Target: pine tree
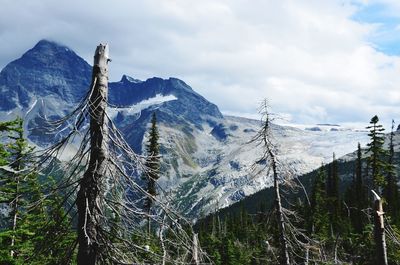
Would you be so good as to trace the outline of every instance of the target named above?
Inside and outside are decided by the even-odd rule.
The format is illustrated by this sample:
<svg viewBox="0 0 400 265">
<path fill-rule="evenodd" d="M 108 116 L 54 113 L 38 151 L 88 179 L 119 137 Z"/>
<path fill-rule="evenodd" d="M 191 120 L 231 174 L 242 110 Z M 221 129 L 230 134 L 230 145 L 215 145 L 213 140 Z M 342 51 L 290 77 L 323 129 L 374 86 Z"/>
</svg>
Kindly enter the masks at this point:
<svg viewBox="0 0 400 265">
<path fill-rule="evenodd" d="M 329 219 L 328 215 L 326 211 L 326 194 L 325 187 L 326 175 L 324 166 L 321 166 L 316 177 L 315 177 L 311 192 L 310 201 L 311 206 L 310 217 L 311 221 L 309 227 L 309 231 L 312 235 L 317 237 L 319 239 L 325 239 L 328 235 L 329 223 Z"/>
<path fill-rule="evenodd" d="M 146 167 L 149 169 L 145 177 L 147 181 L 147 192 L 151 195 L 146 198 L 145 206 L 147 210 L 148 215 L 148 234 L 152 233 L 151 232 L 151 220 L 150 216 L 153 203 L 152 197 L 157 195 L 156 186 L 156 182 L 159 177 L 160 160 L 159 153 L 159 142 L 158 144 L 159 137 L 156 114 L 154 111 L 151 120 L 151 126 L 149 134 L 148 142 L 146 148 L 147 154 Z"/>
<path fill-rule="evenodd" d="M 385 160 L 387 152 L 383 149 L 384 139 L 384 132 L 383 134 L 384 129 L 382 125 L 378 124 L 379 120 L 378 116 L 375 116 L 371 118 L 370 125 L 365 128 L 370 130 L 368 136 L 370 137 L 370 141 L 367 145 L 367 152 L 369 155 L 367 159 L 371 173 L 372 189 L 378 190 L 380 194 L 381 193 L 386 181 L 385 180 L 384 170 L 388 166 Z"/>
<path fill-rule="evenodd" d="M 42 195 L 38 181 L 38 175 L 29 168 L 32 162 L 30 158 L 33 148 L 29 147 L 23 133 L 23 121 L 20 117 L 6 125 L 3 123 L 1 127 L 8 132 L 7 143 L 3 150 L 7 153 L 5 162 L 7 163 L 5 169 L 1 174 L 1 180 L 2 186 L 0 189 L 2 203 L 8 203 L 10 211 L 5 229 L 1 233 L 1 240 L 0 245 L 2 245 L 3 251 L 9 252 L 9 258 L 15 262 L 25 259 L 32 254 L 33 244 L 31 239 L 35 232 L 35 227 L 29 220 L 39 223 L 44 212 L 36 211 L 40 206 Z"/>
<path fill-rule="evenodd" d="M 28 264 L 59 264 L 66 251 L 73 241 L 69 220 L 62 207 L 61 200 L 56 193 L 45 197 L 43 193 L 49 183 L 39 183 L 38 174 L 32 168 L 32 163 L 31 159 L 33 148 L 29 146 L 23 132 L 23 123 L 22 119 L 18 118 L 14 121 L 6 123 L 0 123 L 0 129 L 8 132 L 7 141 L 7 145 L 0 145 L 1 154 L 1 162 L 4 170 L 0 172 L 0 185 L 1 202 L 10 205 L 10 213 L 6 219 L 6 223 L 0 231 L 0 264 L 22 264 L 29 260 Z M 42 181 L 46 181 L 45 177 Z"/>
<path fill-rule="evenodd" d="M 26 168 L 27 163 L 26 158 L 28 154 L 32 149 L 27 146 L 27 142 L 23 137 L 23 124 L 22 119 L 18 118 L 17 119 L 1 126 L 7 134 L 8 143 L 2 148 L 6 158 L 3 162 L 5 165 L 5 170 L 1 175 L 1 203 L 7 203 L 9 206 L 9 213 L 6 228 L 7 228 L 2 234 L 2 246 L 3 250 L 8 250 L 11 260 L 16 259 L 24 254 L 20 247 L 20 238 L 25 236 L 25 232 L 29 232 L 20 229 L 20 222 L 24 217 L 24 210 L 27 206 L 26 195 L 27 191 L 27 180 L 31 177 L 27 175 L 25 177 L 23 172 Z"/>
<path fill-rule="evenodd" d="M 13 133 L 14 128 L 18 123 L 17 119 L 13 121 L 5 122 L 0 123 L 0 132 L 4 138 L 0 144 L 0 166 L 4 167 L 0 172 L 0 204 L 4 207 L 10 207 L 16 196 L 15 192 L 16 190 L 16 183 L 9 167 L 11 153 L 9 149 L 10 139 L 8 136 Z M 15 256 L 14 248 L 15 240 L 15 233 L 12 228 L 13 222 L 11 217 L 15 210 L 13 210 L 15 203 L 9 209 L 9 214 L 5 216 L 2 216 L 0 224 L 1 225 L 0 236 L 0 264 L 5 264 L 9 263 L 12 264 Z"/>
<path fill-rule="evenodd" d="M 399 213 L 399 196 L 396 172 L 394 162 L 395 157 L 393 140 L 394 134 L 394 122 L 392 119 L 392 124 L 390 136 L 389 141 L 389 153 L 387 165 L 386 170 L 387 174 L 386 175 L 386 180 L 385 187 L 383 193 L 387 203 L 387 208 L 386 206 L 387 211 L 392 218 L 397 221 Z"/>
<path fill-rule="evenodd" d="M 32 253 L 29 258 L 31 264 L 70 264 L 71 262 L 76 240 L 76 231 L 73 230 L 71 226 L 71 218 L 65 210 L 63 206 L 63 200 L 62 196 L 56 193 L 52 193 L 43 198 L 40 205 L 36 206 L 25 221 L 23 226 L 30 227 L 34 232 L 30 239 L 33 245 Z M 51 177 L 46 185 L 50 188 L 54 189 Z"/>
<path fill-rule="evenodd" d="M 333 158 L 332 162 L 329 167 L 328 171 L 328 175 L 326 183 L 327 205 L 328 210 L 329 214 L 329 221 L 330 219 L 332 238 L 339 232 L 340 214 L 340 203 L 339 184 L 338 165 L 334 152 L 333 154 Z"/>
<path fill-rule="evenodd" d="M 358 234 L 362 233 L 365 222 L 363 215 L 362 210 L 367 208 L 368 204 L 366 196 L 367 192 L 365 188 L 362 173 L 362 152 L 360 143 L 358 143 L 356 164 L 355 171 L 355 177 L 350 192 L 352 195 L 352 200 L 349 204 L 354 207 L 351 218 L 352 220 L 352 224 L 354 229 Z"/>
</svg>

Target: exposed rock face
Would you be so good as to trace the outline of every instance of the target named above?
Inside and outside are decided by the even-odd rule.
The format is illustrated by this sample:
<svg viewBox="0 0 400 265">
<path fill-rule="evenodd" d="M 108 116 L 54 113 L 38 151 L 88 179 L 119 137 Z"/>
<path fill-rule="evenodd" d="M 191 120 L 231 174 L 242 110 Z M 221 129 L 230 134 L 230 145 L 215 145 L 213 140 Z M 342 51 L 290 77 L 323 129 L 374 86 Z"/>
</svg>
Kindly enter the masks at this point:
<svg viewBox="0 0 400 265">
<path fill-rule="evenodd" d="M 166 190 L 171 190 L 177 204 L 184 213 L 194 216 L 200 212 L 206 213 L 220 207 L 224 207 L 270 185 L 272 179 L 266 174 L 254 175 L 252 164 L 262 155 L 262 150 L 254 144 L 247 144 L 261 127 L 259 121 L 235 117 L 224 117 L 216 106 L 197 93 L 183 81 L 175 78 L 163 79 L 154 77 L 143 81 L 124 75 L 119 82 L 109 82 L 109 106 L 107 113 L 114 121 L 132 148 L 139 153 L 143 150 L 146 134 L 152 113 L 156 111 L 160 136 L 162 162 L 160 183 Z M 63 136 L 68 130 L 55 134 L 43 134 L 44 117 L 54 119 L 69 113 L 86 94 L 90 86 L 92 67 L 67 47 L 50 41 L 42 40 L 20 58 L 8 64 L 0 73 L 0 120 L 8 120 L 18 115 L 24 117 L 29 140 L 39 146 L 45 146 Z M 365 132 L 341 131 L 308 131 L 295 128 L 273 125 L 273 132 L 279 147 L 281 161 L 293 169 L 296 174 L 301 174 L 320 166 L 322 162 L 329 162 L 333 150 L 339 156 L 354 150 L 358 142 L 365 143 L 368 139 Z M 257 164 L 261 167 L 265 167 L 265 161 Z"/>
<path fill-rule="evenodd" d="M 42 40 L 35 45 L 32 49 L 28 51 L 20 58 L 8 64 L 0 73 L 0 91 L 3 96 L 0 99 L 0 110 L 7 111 L 11 110 L 17 107 L 28 108 L 30 103 L 36 98 L 48 96 L 50 94 L 60 98 L 67 103 L 76 103 L 81 99 L 90 84 L 91 70 L 91 66 L 67 47 L 46 40 Z"/>
</svg>

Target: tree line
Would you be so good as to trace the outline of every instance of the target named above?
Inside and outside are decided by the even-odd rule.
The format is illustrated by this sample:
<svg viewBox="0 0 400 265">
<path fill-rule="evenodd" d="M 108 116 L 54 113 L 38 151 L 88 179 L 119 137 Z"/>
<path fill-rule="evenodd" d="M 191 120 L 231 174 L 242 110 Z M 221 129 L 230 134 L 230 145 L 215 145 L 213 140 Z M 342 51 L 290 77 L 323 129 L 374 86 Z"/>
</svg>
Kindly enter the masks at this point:
<svg viewBox="0 0 400 265">
<path fill-rule="evenodd" d="M 78 105 L 69 113 L 57 120 L 49 120 L 44 116 L 40 131 L 51 134 L 63 131 L 55 141 L 35 152 L 27 144 L 23 131 L 23 123 L 21 119 L 0 124 L 1 139 L 0 152 L 0 191 L 2 222 L 0 228 L 0 264 L 73 264 L 84 265 L 107 264 L 179 264 L 205 262 L 209 260 L 206 254 L 200 247 L 190 221 L 173 208 L 167 194 L 157 185 L 160 163 L 158 140 L 158 131 L 156 127 L 156 114 L 152 117 L 146 155 L 139 155 L 133 151 L 107 113 L 109 52 L 107 44 L 101 44 L 96 47 L 91 83 L 87 93 Z M 64 149 L 71 143 L 77 144 L 76 151 L 68 161 L 60 159 Z"/>
<path fill-rule="evenodd" d="M 375 115 L 368 126 L 370 141 L 363 151 L 359 144 L 352 179 L 348 185 L 342 185 L 346 177 L 339 175 L 339 163 L 334 154 L 332 163 L 323 166 L 317 171 L 308 190 L 280 159 L 279 144 L 274 142 L 271 127 L 273 116 L 269 112 L 267 102 L 262 107 L 262 125 L 253 140 L 263 151 L 262 156 L 255 159 L 254 165 L 264 165 L 256 174 L 269 174 L 273 181 L 271 204 L 262 206 L 256 214 L 250 215 L 243 207 L 239 214 L 221 217 L 215 214 L 197 223 L 199 238 L 192 228 L 191 223 L 171 207 L 169 198 L 156 183 L 161 175 L 156 114 L 152 116 L 145 156 L 137 155 L 126 142 L 106 112 L 108 83 L 108 46 L 100 44 L 96 49 L 91 88 L 82 101 L 71 113 L 56 121 L 46 121 L 52 131 L 69 128 L 59 141 L 39 152 L 29 146 L 24 136 L 23 119 L 0 123 L 0 207 L 2 218 L 0 224 L 0 264 L 76 264 L 80 265 L 111 264 L 199 264 L 204 261 L 219 264 L 379 264 L 397 264 L 400 260 L 400 233 L 399 192 L 393 126 L 386 147 L 384 129 Z M 58 159 L 61 151 L 76 138 L 80 139 L 80 144 L 74 156 L 64 164 Z"/>
<path fill-rule="evenodd" d="M 293 212 L 287 219 L 278 218 L 276 204 L 261 203 L 256 213 L 249 214 L 243 206 L 239 212 L 222 216 L 216 214 L 209 216 L 197 224 L 200 243 L 215 264 L 284 264 L 282 250 L 282 235 L 287 235 L 289 231 L 298 235 L 286 237 L 288 244 L 285 248 L 290 258 L 290 264 L 300 263 L 311 264 L 377 264 L 375 250 L 371 188 L 375 190 L 384 197 L 384 201 L 388 259 L 390 264 L 398 264 L 400 257 L 399 242 L 400 226 L 398 183 L 396 164 L 398 159 L 394 150 L 394 130 L 386 137 L 376 115 L 368 125 L 370 140 L 365 149 L 358 145 L 353 167 L 352 177 L 350 181 L 340 176 L 339 162 L 333 154 L 333 161 L 315 171 L 307 196 L 293 195 L 287 196 L 288 190 L 283 193 L 280 213 Z M 28 262 L 32 264 L 70 264 L 76 262 L 76 224 L 73 220 L 76 211 L 69 209 L 63 193 L 55 192 L 57 182 L 50 174 L 40 174 L 34 170 L 34 149 L 28 145 L 23 132 L 23 120 L 18 118 L 13 121 L 0 123 L 2 141 L 0 145 L 0 200 L 3 215 L 0 234 L 0 264 L 20 264 Z M 147 192 L 153 196 L 157 196 L 156 181 L 159 177 L 159 137 L 155 114 L 153 114 L 146 150 L 147 156 L 147 166 L 153 168 L 152 173 L 143 175 Z M 162 253 L 156 227 L 152 226 L 151 214 L 156 214 L 152 209 L 153 197 L 147 196 L 142 204 L 147 214 L 147 225 L 142 227 L 147 232 L 147 239 L 131 238 L 137 243 L 153 248 L 155 252 Z M 154 257 L 142 253 L 141 261 L 151 261 Z M 283 222 L 289 228 L 282 228 L 279 222 Z M 277 179 L 283 186 L 285 181 Z M 385 136 L 388 143 L 385 147 Z"/>
<path fill-rule="evenodd" d="M 68 200 L 68 196 L 57 186 L 58 182 L 49 172 L 37 172 L 35 161 L 36 160 L 34 148 L 29 145 L 24 135 L 23 121 L 20 117 L 10 122 L 0 122 L 0 205 L 1 209 L 0 236 L 0 264 L 4 265 L 21 264 L 78 264 L 78 251 L 77 246 L 78 242 L 76 217 L 77 213 L 76 205 L 71 204 Z M 147 225 L 141 224 L 141 229 L 146 230 L 146 237 L 131 237 L 130 240 L 148 250 L 137 254 L 137 260 L 144 262 L 158 262 L 153 253 L 159 255 L 163 254 L 162 246 L 157 235 L 160 231 L 150 216 L 157 214 L 157 210 L 153 208 L 154 198 L 157 194 L 157 187 L 156 182 L 159 177 L 159 168 L 160 162 L 156 113 L 153 113 L 146 146 L 146 157 L 145 162 L 146 166 L 152 169 L 148 174 L 144 172 L 142 178 L 144 182 L 143 187 L 149 195 L 142 198 L 142 207 L 146 210 Z M 111 228 L 110 232 L 114 242 L 119 242 L 118 235 L 122 232 L 116 225 Z M 122 222 L 117 214 L 112 221 L 116 224 Z M 165 236 L 166 240 L 173 239 L 169 231 Z M 87 264 L 85 259 L 82 264 Z M 58 176 L 62 178 L 66 176 Z"/>
<path fill-rule="evenodd" d="M 72 228 L 70 214 L 66 211 L 64 206 L 63 195 L 51 192 L 55 187 L 55 180 L 50 176 L 43 176 L 39 180 L 39 175 L 32 167 L 33 162 L 32 158 L 33 148 L 29 146 L 24 136 L 22 118 L 17 118 L 16 120 L 0 123 L 1 142 L 0 147 L 0 203 L 2 210 L 2 216 L 0 225 L 0 264 L 8 265 L 15 264 L 25 264 L 28 260 L 30 264 L 64 264 L 72 253 L 67 253 L 74 243 L 75 234 Z"/>
<path fill-rule="evenodd" d="M 400 230 L 398 172 L 397 164 L 399 160 L 394 150 L 394 122 L 389 135 L 385 135 L 383 126 L 379 124 L 378 116 L 374 116 L 367 127 L 370 141 L 364 149 L 358 144 L 354 162 L 336 160 L 334 153 L 332 162 L 299 179 L 305 183 L 307 193 L 305 194 L 300 186 L 285 187 L 286 183 L 284 179 L 280 180 L 284 214 L 288 215 L 283 221 L 287 227 L 283 231 L 280 224 L 281 220 L 275 200 L 277 194 L 272 187 L 267 191 L 269 200 L 259 202 L 260 196 L 250 201 L 252 210 L 247 210 L 241 202 L 233 207 L 215 213 L 201 220 L 196 226 L 203 247 L 213 258 L 215 264 L 288 264 L 348 264 L 382 264 L 377 246 L 374 224 L 374 201 L 371 189 L 383 197 L 384 217 L 388 264 L 400 264 Z M 286 236 L 287 246 L 282 248 L 282 236 Z"/>
</svg>

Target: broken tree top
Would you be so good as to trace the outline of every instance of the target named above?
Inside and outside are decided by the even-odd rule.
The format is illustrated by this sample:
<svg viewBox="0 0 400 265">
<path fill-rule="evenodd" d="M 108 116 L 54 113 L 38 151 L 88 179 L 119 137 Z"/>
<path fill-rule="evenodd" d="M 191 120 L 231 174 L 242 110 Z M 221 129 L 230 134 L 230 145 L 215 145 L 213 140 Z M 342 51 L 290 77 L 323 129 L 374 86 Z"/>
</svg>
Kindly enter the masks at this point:
<svg viewBox="0 0 400 265">
<path fill-rule="evenodd" d="M 107 44 L 99 44 L 96 49 L 94 57 L 94 63 L 95 67 L 96 65 L 100 67 L 101 69 L 103 68 L 107 68 L 107 63 L 112 60 L 109 59 L 109 45 Z"/>
</svg>

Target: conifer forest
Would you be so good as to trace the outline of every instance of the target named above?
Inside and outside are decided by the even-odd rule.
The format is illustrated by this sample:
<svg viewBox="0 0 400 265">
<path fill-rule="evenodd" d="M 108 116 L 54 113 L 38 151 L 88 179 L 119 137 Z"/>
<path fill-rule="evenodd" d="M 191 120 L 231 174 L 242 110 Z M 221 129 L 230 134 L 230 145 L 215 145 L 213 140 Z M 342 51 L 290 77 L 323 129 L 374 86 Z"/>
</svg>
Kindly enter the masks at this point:
<svg viewBox="0 0 400 265">
<path fill-rule="evenodd" d="M 0 14 L 0 38 L 4 46 L 0 53 L 0 224 L 0 265 L 339 265 L 400 265 L 400 48 L 400 7 L 396 1 L 361 0 L 299 1 L 182 0 L 166 1 L 144 0 L 99 1 L 4 0 Z"/>
<path fill-rule="evenodd" d="M 400 202 L 398 180 L 398 158 L 394 146 L 395 131 L 393 122 L 391 132 L 386 133 L 377 116 L 373 116 L 367 126 L 369 141 L 364 148 L 356 145 L 355 160 L 338 160 L 333 152 L 331 162 L 305 175 L 297 176 L 291 173 L 289 165 L 280 160 L 279 144 L 273 135 L 274 117 L 266 99 L 260 107 L 261 123 L 248 144 L 254 143 L 262 149 L 261 156 L 252 158 L 255 166 L 262 164 L 255 174 L 267 174 L 272 180 L 271 186 L 230 206 L 195 219 L 191 216 L 185 216 L 176 208 L 170 193 L 162 189 L 158 182 L 163 173 L 160 139 L 164 136 L 158 130 L 157 111 L 152 112 L 143 154 L 138 154 L 132 149 L 107 113 L 109 46 L 100 44 L 96 49 L 91 83 L 82 101 L 67 115 L 55 120 L 47 119 L 43 126 L 50 133 L 67 127 L 67 132 L 50 146 L 39 150 L 29 144 L 24 133 L 24 119 L 18 118 L 0 123 L 1 141 L 1 201 L 4 213 L 1 220 L 1 264 L 260 264 L 398 264 L 400 260 Z M 66 145 L 78 140 L 78 147 L 70 160 L 64 161 L 61 156 Z"/>
</svg>

